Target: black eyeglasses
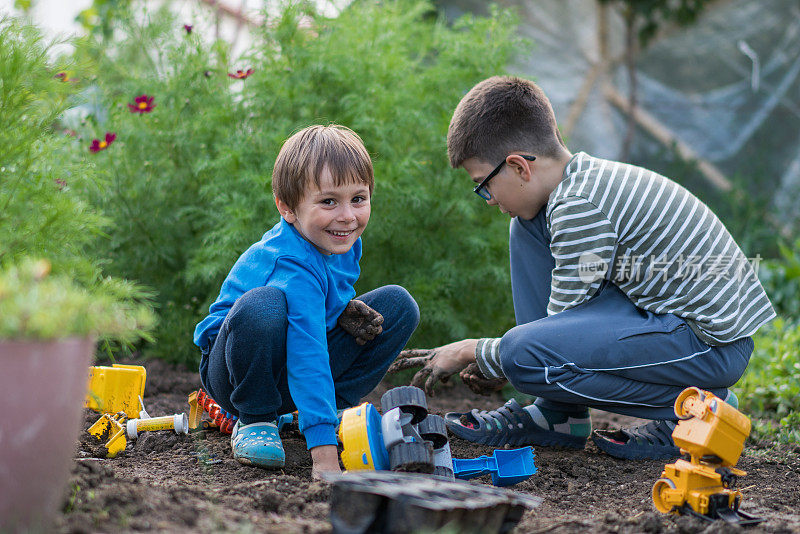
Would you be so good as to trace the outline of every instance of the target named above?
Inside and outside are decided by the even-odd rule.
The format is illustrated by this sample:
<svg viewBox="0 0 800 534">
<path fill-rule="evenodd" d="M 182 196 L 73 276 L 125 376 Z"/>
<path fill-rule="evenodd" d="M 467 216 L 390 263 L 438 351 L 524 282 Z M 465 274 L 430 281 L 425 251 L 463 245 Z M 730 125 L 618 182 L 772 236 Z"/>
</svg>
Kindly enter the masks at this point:
<svg viewBox="0 0 800 534">
<path fill-rule="evenodd" d="M 476 186 L 472 189 L 476 194 L 487 201 L 492 199 L 491 193 L 486 188 L 490 180 L 498 174 L 506 162 L 507 157 L 498 165 Z M 537 157 L 528 155 L 520 155 L 523 159 L 530 161 L 534 161 Z"/>
</svg>

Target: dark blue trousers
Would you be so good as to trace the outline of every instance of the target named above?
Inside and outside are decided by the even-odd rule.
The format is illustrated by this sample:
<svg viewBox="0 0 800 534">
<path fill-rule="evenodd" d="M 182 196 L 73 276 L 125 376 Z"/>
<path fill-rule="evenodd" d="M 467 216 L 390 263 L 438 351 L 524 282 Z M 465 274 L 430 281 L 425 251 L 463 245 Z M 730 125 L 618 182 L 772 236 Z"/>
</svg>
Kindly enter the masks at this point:
<svg viewBox="0 0 800 534">
<path fill-rule="evenodd" d="M 249 291 L 238 299 L 226 317 L 216 338 L 212 341 L 210 350 L 202 356 L 200 367 L 201 382 L 207 393 L 225 410 L 240 417 L 244 423 L 274 420 L 277 415 L 292 412 L 296 408 L 289 391 L 286 369 L 287 304 L 283 291 L 270 287 L 260 287 Z M 328 332 L 327 340 L 337 408 L 341 409 L 354 406 L 380 382 L 388 367 L 406 344 L 419 322 L 419 309 L 411 295 L 402 287 L 389 284 L 357 297 L 384 316 L 383 332 L 363 346 L 356 344 L 355 339 L 338 326 Z"/>
<path fill-rule="evenodd" d="M 699 339 L 683 319 L 671 314 L 655 314 L 636 307 L 616 285 L 607 281 L 598 294 L 578 306 L 549 317 L 546 312 L 554 260 L 550 252 L 550 238 L 543 210 L 532 220 L 512 219 L 510 233 L 510 253 L 512 292 L 517 326 L 504 335 L 499 346 L 502 370 L 513 386 L 521 392 L 539 397 L 536 404 L 556 409 L 588 406 L 622 414 L 651 419 L 675 419 L 673 404 L 679 393 L 688 386 L 697 386 L 725 399 L 728 390 L 744 373 L 754 346 L 750 336 L 723 346 L 710 346 Z"/>
</svg>

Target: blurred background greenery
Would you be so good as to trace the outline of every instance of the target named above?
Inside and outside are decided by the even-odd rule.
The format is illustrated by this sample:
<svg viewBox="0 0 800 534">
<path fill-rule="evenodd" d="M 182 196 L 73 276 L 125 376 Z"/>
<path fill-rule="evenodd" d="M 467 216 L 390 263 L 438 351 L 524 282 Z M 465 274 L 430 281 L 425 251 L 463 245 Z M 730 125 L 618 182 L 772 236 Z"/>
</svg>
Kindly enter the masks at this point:
<svg viewBox="0 0 800 534">
<path fill-rule="evenodd" d="M 269 189 L 272 164 L 285 137 L 312 123 L 342 123 L 360 134 L 374 160 L 376 180 L 372 219 L 366 232 L 359 293 L 390 282 L 404 285 L 419 302 L 423 319 L 409 346 L 434 346 L 465 337 L 498 336 L 514 325 L 507 259 L 508 219 L 474 199 L 467 176 L 447 165 L 445 136 L 452 111 L 467 89 L 490 75 L 510 72 L 538 45 L 519 29 L 520 10 L 494 6 L 455 15 L 436 3 L 421 0 L 355 1 L 330 16 L 310 2 L 285 2 L 262 13 L 264 23 L 250 29 L 248 45 L 241 52 L 229 41 L 206 34 L 166 7 L 154 10 L 139 0 L 96 0 L 78 17 L 85 30 L 67 53 L 55 53 L 40 31 L 20 19 L 4 18 L 0 26 L 0 74 L 3 80 L 0 113 L 0 265 L 8 268 L 31 257 L 49 259 L 56 274 L 67 274 L 90 288 L 104 278 L 131 285 L 123 300 L 154 304 L 159 322 L 154 328 L 143 328 L 136 348 L 144 356 L 196 365 L 200 355 L 190 338 L 236 258 L 278 220 Z M 654 169 L 688 186 L 718 214 L 749 256 L 763 256 L 758 273 L 781 318 L 756 336 L 756 350 L 746 375 L 738 385 L 745 411 L 766 421 L 758 428 L 798 442 L 800 385 L 800 245 L 795 228 L 776 223 L 769 197 L 751 176 L 730 175 L 731 189 L 709 186 L 698 161 L 682 156 L 678 146 L 665 147 Z M 706 4 L 695 2 L 697 13 L 668 12 L 655 18 L 624 11 L 633 3 L 608 1 L 640 34 L 642 48 L 650 42 L 652 28 L 692 25 Z M 132 113 L 129 107 L 140 94 L 154 98 L 152 112 Z M 97 153 L 88 150 L 93 139 L 103 140 L 108 131 L 117 139 Z M 629 156 L 634 163 L 652 164 L 653 150 Z M 253 68 L 247 79 L 234 79 L 227 74 Z"/>
</svg>

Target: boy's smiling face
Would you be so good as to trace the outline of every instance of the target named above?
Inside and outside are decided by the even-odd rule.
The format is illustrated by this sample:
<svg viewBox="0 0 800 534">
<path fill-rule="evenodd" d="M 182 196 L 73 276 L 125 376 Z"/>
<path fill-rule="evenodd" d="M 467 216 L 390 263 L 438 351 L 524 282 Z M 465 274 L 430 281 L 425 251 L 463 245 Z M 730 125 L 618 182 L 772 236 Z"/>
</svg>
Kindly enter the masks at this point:
<svg viewBox="0 0 800 534">
<path fill-rule="evenodd" d="M 348 252 L 363 232 L 369 220 L 371 210 L 369 186 L 360 182 L 349 182 L 337 187 L 326 165 L 322 171 L 319 188 L 312 182 L 299 204 L 293 210 L 281 200 L 276 198 L 276 205 L 283 218 L 289 223 L 322 254 L 343 254 Z"/>
</svg>

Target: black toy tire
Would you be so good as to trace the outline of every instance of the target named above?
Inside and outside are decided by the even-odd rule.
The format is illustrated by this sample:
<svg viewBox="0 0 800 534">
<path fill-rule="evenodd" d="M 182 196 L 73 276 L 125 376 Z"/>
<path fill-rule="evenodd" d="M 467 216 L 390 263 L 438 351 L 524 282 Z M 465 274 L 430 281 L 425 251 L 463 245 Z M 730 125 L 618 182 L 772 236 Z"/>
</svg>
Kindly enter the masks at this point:
<svg viewBox="0 0 800 534">
<path fill-rule="evenodd" d="M 448 442 L 447 428 L 444 420 L 440 415 L 430 414 L 418 424 L 418 431 L 423 440 L 432 441 L 434 450 L 437 450 L 445 446 Z"/>
<path fill-rule="evenodd" d="M 396 445 L 389 450 L 389 457 L 390 469 L 394 471 L 420 473 L 433 473 L 434 469 L 433 456 L 433 449 L 430 442 L 403 442 Z"/>
<path fill-rule="evenodd" d="M 391 389 L 384 393 L 381 399 L 381 413 L 384 414 L 393 409 L 399 407 L 401 411 L 412 415 L 411 424 L 417 424 L 427 417 L 427 401 L 424 393 L 421 389 L 414 386 L 402 386 Z"/>
</svg>

